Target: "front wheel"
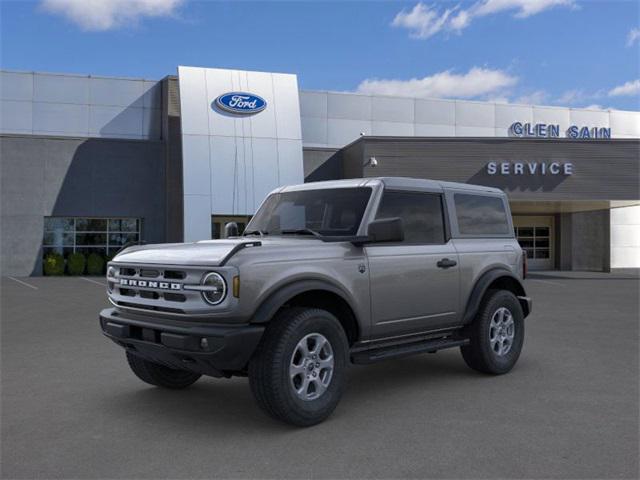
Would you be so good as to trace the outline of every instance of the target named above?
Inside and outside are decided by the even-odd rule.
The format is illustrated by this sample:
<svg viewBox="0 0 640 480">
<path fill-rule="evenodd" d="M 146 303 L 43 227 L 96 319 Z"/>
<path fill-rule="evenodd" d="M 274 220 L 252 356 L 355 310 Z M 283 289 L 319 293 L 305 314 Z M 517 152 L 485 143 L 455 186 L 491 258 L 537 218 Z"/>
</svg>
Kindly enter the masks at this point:
<svg viewBox="0 0 640 480">
<path fill-rule="evenodd" d="M 249 379 L 252 392 L 260 407 L 269 415 L 281 421 L 298 426 L 308 426 L 316 424 L 327 418 L 335 408 L 343 392 L 348 351 L 348 342 L 342 326 L 332 314 L 323 310 L 312 308 L 290 308 L 280 312 L 270 323 L 258 348 L 249 365 Z"/>
<path fill-rule="evenodd" d="M 491 290 L 486 294 L 478 313 L 472 324 L 466 328 L 470 338 L 470 344 L 461 347 L 462 356 L 469 367 L 478 371 L 491 374 L 504 374 L 511 370 L 519 358 L 524 340 L 524 317 L 521 305 L 513 293 L 505 290 Z"/>
</svg>

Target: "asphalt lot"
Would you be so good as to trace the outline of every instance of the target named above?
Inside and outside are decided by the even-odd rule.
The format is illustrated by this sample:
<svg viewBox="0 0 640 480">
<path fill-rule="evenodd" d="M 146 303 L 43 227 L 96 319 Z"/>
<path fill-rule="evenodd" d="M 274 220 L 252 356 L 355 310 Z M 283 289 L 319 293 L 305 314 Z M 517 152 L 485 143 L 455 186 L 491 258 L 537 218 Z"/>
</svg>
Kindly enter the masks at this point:
<svg viewBox="0 0 640 480">
<path fill-rule="evenodd" d="M 494 378 L 468 370 L 457 349 L 350 369 L 348 390 L 333 416 L 326 423 L 304 430 L 281 425 L 262 415 L 252 399 L 246 379 L 202 379 L 187 391 L 166 391 L 141 384 L 128 369 L 121 349 L 101 336 L 96 313 L 107 304 L 102 279 L 64 278 L 1 279 L 2 478 L 328 478 L 638 478 L 639 418 L 639 282 L 636 272 L 573 275 L 561 273 L 537 275 L 525 283 L 534 301 L 534 313 L 527 321 L 525 347 L 519 363 L 510 374 Z"/>
</svg>

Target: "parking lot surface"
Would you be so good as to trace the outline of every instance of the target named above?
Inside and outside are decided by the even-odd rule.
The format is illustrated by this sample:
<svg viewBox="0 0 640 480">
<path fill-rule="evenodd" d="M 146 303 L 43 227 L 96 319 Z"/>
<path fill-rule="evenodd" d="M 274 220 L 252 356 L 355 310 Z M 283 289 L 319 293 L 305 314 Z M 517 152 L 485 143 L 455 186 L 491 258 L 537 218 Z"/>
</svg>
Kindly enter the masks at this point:
<svg viewBox="0 0 640 480">
<path fill-rule="evenodd" d="M 324 423 L 306 430 L 284 426 L 264 416 L 253 401 L 246 379 L 202 379 L 186 391 L 166 391 L 143 384 L 128 369 L 122 349 L 101 336 L 96 313 L 107 304 L 102 278 L 3 278 L 1 286 L 2 478 L 215 478 L 638 478 L 639 378 L 638 279 L 636 271 L 607 274 L 570 274 L 561 272 L 533 275 L 525 284 L 534 301 L 534 312 L 526 321 L 526 342 L 519 362 L 510 374 L 493 378 L 467 369 L 457 349 L 350 369 L 348 390 L 332 417 Z"/>
</svg>

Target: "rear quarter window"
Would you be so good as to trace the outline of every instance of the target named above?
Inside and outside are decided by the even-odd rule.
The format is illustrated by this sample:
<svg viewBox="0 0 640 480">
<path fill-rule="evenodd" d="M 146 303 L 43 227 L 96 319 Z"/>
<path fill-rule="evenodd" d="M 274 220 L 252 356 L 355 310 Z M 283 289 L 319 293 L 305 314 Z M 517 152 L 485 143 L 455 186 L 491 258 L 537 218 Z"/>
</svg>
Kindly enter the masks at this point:
<svg viewBox="0 0 640 480">
<path fill-rule="evenodd" d="M 506 235 L 511 233 L 504 203 L 502 197 L 497 197 L 455 193 L 454 200 L 459 233 L 463 235 Z"/>
</svg>

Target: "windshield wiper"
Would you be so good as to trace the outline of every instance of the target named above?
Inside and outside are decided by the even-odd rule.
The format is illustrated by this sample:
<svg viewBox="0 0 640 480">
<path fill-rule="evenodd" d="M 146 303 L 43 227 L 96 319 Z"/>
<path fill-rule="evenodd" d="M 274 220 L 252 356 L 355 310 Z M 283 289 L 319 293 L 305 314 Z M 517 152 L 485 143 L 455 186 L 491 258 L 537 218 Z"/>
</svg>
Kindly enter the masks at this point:
<svg viewBox="0 0 640 480">
<path fill-rule="evenodd" d="M 291 234 L 308 235 L 312 235 L 318 238 L 322 239 L 326 238 L 323 235 L 316 231 L 309 228 L 302 228 L 300 229 L 289 229 L 281 230 L 281 232 L 279 233 L 286 234 Z"/>
<path fill-rule="evenodd" d="M 262 236 L 268 235 L 268 232 L 260 229 L 255 229 L 257 230 L 248 230 L 243 233 L 243 236 L 253 235 L 257 235 Z"/>
</svg>

